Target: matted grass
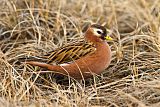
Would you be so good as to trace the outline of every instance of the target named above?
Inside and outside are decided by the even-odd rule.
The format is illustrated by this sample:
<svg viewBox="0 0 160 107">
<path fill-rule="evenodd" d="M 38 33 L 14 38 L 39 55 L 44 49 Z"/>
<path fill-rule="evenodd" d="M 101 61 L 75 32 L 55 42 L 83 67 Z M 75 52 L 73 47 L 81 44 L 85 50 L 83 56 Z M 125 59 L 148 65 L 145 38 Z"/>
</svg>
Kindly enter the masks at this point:
<svg viewBox="0 0 160 107">
<path fill-rule="evenodd" d="M 0 23 L 0 98 L 0 105 L 5 107 L 8 106 L 29 106 L 36 107 L 40 106 L 75 107 L 95 106 L 128 107 L 142 107 L 149 106 L 156 107 L 160 106 L 160 0 L 96 0 L 92 1 L 82 0 L 77 1 L 75 0 L 45 0 L 47 1 L 39 0 L 35 1 L 23 0 L 0 0 L 0 15 L 1 16 Z M 70 78 L 68 80 L 59 78 L 57 81 L 56 75 L 50 73 L 42 74 L 33 72 L 23 63 L 19 63 L 20 58 L 34 55 L 36 56 L 44 54 L 56 48 L 71 42 L 82 38 L 83 34 L 82 30 L 84 29 L 87 23 L 97 23 L 106 26 L 110 35 L 115 39 L 111 42 L 109 42 L 113 53 L 111 65 L 100 75 L 84 81 L 77 81 Z"/>
</svg>

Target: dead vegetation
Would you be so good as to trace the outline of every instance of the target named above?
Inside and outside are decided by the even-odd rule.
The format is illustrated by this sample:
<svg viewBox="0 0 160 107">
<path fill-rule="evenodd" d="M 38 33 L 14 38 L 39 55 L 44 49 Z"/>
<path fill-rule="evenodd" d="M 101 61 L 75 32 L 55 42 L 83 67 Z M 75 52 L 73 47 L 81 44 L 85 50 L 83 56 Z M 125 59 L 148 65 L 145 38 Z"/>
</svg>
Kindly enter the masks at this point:
<svg viewBox="0 0 160 107">
<path fill-rule="evenodd" d="M 39 0 L 35 1 L 23 0 L 1 0 L 0 13 L 1 18 L 0 21 L 0 94 L 0 105 L 7 106 L 47 106 L 68 107 L 72 106 L 79 107 L 91 106 L 132 107 L 140 106 L 141 107 L 149 106 L 156 107 L 160 106 L 160 29 L 160 0 L 101 0 L 90 1 L 82 0 L 77 1 L 75 0 Z M 70 79 L 67 81 L 62 79 L 56 80 L 56 76 L 53 74 L 42 74 L 30 72 L 25 65 L 19 62 L 19 58 L 27 56 L 44 54 L 58 47 L 83 37 L 82 31 L 86 23 L 98 23 L 106 26 L 110 35 L 115 39 L 110 44 L 112 48 L 113 56 L 111 66 L 99 76 L 85 81 L 77 81 Z"/>
</svg>

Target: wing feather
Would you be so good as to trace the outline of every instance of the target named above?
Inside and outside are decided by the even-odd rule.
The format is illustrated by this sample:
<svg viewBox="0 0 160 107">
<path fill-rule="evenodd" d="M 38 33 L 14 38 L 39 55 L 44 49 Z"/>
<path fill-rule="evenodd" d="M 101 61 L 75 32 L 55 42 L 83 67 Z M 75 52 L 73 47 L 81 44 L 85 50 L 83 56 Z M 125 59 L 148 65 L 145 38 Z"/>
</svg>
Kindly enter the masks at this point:
<svg viewBox="0 0 160 107">
<path fill-rule="evenodd" d="M 94 47 L 93 43 L 83 42 L 79 42 L 81 43 L 76 43 L 68 45 L 65 46 L 54 50 L 54 51 L 49 52 L 48 54 L 43 57 L 48 59 L 47 63 L 51 64 L 54 63 L 60 64 L 72 62 L 74 60 L 76 60 L 87 55 L 89 55 L 93 53 L 94 53 L 95 49 L 95 45 Z"/>
</svg>

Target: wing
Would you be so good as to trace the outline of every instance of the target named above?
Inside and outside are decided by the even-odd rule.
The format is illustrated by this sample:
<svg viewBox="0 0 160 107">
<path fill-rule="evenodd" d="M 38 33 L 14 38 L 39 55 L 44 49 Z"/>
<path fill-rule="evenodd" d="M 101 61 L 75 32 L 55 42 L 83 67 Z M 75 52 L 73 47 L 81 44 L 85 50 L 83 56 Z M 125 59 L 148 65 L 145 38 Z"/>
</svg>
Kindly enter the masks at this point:
<svg viewBox="0 0 160 107">
<path fill-rule="evenodd" d="M 75 43 L 68 45 L 65 46 L 54 50 L 54 51 L 49 52 L 47 55 L 46 55 L 42 57 L 47 59 L 47 63 L 51 64 L 55 63 L 60 64 L 64 63 L 68 63 L 78 59 L 87 55 L 89 55 L 93 53 L 94 53 L 95 49 L 95 45 L 94 47 L 93 43 L 83 42 L 78 42 L 80 43 Z"/>
</svg>

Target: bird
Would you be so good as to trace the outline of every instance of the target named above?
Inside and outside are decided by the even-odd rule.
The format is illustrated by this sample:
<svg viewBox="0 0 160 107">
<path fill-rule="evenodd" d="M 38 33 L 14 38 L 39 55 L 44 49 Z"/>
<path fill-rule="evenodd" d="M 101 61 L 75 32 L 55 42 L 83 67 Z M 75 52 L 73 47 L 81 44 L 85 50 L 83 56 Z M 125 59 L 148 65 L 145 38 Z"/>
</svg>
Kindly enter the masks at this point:
<svg viewBox="0 0 160 107">
<path fill-rule="evenodd" d="M 49 52 L 45 55 L 35 57 L 39 60 L 26 60 L 25 63 L 33 66 L 37 66 L 41 68 L 44 68 L 55 73 L 62 75 L 69 76 L 77 80 L 87 79 L 93 77 L 94 74 L 98 75 L 100 74 L 110 65 L 111 59 L 112 56 L 110 47 L 108 43 L 106 42 L 112 40 L 112 38 L 111 37 L 107 35 L 107 32 L 105 27 L 98 24 L 94 24 L 90 25 L 84 34 L 84 39 L 83 41 L 75 42 L 76 43 L 73 42 L 67 45 L 61 47 Z"/>
</svg>

